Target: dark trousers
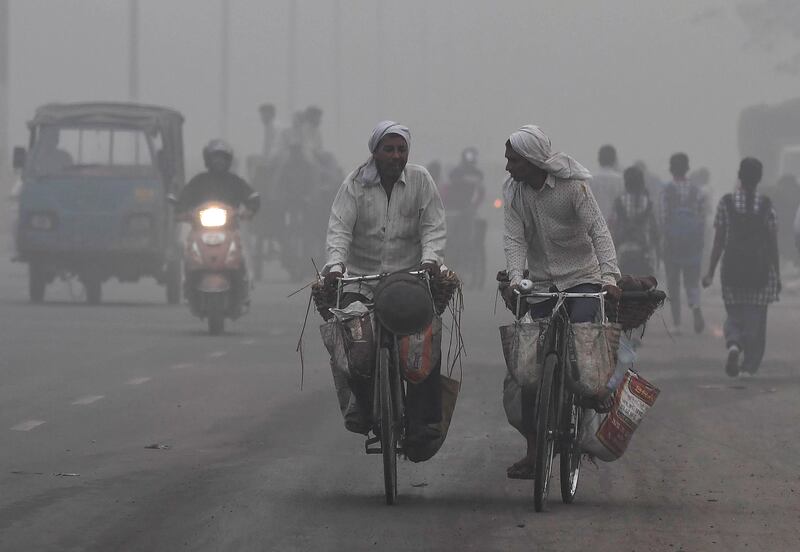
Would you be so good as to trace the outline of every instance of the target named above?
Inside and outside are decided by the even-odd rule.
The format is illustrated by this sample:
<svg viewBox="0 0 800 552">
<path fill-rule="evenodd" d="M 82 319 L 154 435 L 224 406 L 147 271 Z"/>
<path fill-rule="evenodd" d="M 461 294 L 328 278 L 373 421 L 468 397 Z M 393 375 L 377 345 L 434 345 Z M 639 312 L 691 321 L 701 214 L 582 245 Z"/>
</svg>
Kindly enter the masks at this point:
<svg viewBox="0 0 800 552">
<path fill-rule="evenodd" d="M 406 414 L 410 427 L 428 424 L 438 424 L 441 420 L 442 409 L 441 398 L 441 353 L 439 359 L 426 379 L 418 384 L 408 383 L 406 387 Z M 361 411 L 371 417 L 372 412 L 374 379 L 370 378 L 351 376 L 350 381 L 351 388 Z M 364 296 L 356 293 L 344 293 L 342 297 L 341 306 L 344 307 L 355 301 L 369 302 Z M 374 366 L 366 370 L 361 370 L 361 373 L 374 374 Z"/>
<path fill-rule="evenodd" d="M 567 299 L 565 303 L 571 322 L 575 323 L 590 322 L 594 321 L 599 309 L 599 300 L 592 298 L 576 298 L 572 299 Z M 531 305 L 530 310 L 530 314 L 532 319 L 544 318 L 550 316 L 556 304 L 556 299 L 549 299 L 545 301 Z M 597 293 L 601 291 L 602 286 L 598 284 L 580 284 L 564 291 L 574 293 Z"/>
<path fill-rule="evenodd" d="M 596 318 L 599 308 L 599 300 L 592 298 L 567 299 L 565 305 L 572 323 L 593 322 Z M 538 390 L 538 386 L 524 386 L 522 390 L 522 412 L 523 428 L 526 435 L 534 435 L 536 431 L 536 424 L 535 413 L 536 397 Z M 544 318 L 550 316 L 556 304 L 556 300 L 552 299 L 531 306 L 530 314 L 533 319 Z M 596 293 L 600 291 L 602 286 L 598 284 L 580 284 L 564 291 L 576 293 Z"/>
<path fill-rule="evenodd" d="M 724 332 L 727 348 L 734 344 L 739 346 L 743 353 L 741 369 L 745 371 L 753 373 L 759 368 L 765 351 L 766 339 L 767 305 L 733 304 L 725 305 L 727 316 L 724 326 Z"/>
<path fill-rule="evenodd" d="M 691 308 L 700 307 L 700 286 L 701 264 L 700 260 L 689 262 L 679 262 L 672 260 L 665 260 L 665 269 L 669 299 L 674 324 L 678 327 L 681 323 L 681 276 L 683 279 L 683 285 L 686 293 L 688 306 Z"/>
</svg>

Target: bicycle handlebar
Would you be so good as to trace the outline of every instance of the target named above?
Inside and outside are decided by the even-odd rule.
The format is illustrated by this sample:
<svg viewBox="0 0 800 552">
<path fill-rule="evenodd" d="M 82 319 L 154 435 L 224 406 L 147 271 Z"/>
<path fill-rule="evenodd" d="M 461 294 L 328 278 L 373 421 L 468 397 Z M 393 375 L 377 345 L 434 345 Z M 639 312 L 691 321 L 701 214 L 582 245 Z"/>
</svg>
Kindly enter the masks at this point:
<svg viewBox="0 0 800 552">
<path fill-rule="evenodd" d="M 342 283 L 352 283 L 370 281 L 374 281 L 379 280 L 392 274 L 393 273 L 382 273 L 378 274 L 359 276 L 347 277 L 339 278 L 338 281 Z M 419 276 L 424 274 L 427 272 L 424 270 L 418 270 L 412 271 L 405 272 L 410 275 Z"/>
<path fill-rule="evenodd" d="M 608 291 L 603 291 L 591 293 L 592 292 L 586 293 L 556 292 L 521 292 L 515 289 L 514 292 L 521 297 L 546 298 L 558 298 L 562 297 L 566 299 L 575 298 L 593 298 L 598 299 L 606 295 Z"/>
<path fill-rule="evenodd" d="M 557 298 L 562 297 L 567 298 L 598 298 L 607 294 L 607 291 L 592 293 L 549 292 L 520 292 L 518 289 L 513 291 L 522 297 L 547 298 Z M 621 299 L 636 300 L 646 300 L 655 299 L 662 300 L 666 298 L 666 294 L 663 290 L 654 289 L 645 291 L 622 291 L 621 295 Z"/>
</svg>

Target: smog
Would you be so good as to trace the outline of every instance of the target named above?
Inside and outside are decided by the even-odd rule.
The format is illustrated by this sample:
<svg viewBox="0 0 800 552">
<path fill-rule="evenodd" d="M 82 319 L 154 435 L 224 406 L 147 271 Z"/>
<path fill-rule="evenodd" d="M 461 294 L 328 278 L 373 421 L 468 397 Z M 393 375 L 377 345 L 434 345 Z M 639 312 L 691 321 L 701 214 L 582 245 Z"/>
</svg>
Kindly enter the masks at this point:
<svg viewBox="0 0 800 552">
<path fill-rule="evenodd" d="M 794 342 L 800 303 L 800 4 L 778 0 L 638 2 L 423 1 L 157 0 L 0 0 L 0 451 L 0 549 L 5 550 L 543 550 L 796 550 L 799 446 L 782 422 L 797 419 L 800 376 Z"/>
</svg>

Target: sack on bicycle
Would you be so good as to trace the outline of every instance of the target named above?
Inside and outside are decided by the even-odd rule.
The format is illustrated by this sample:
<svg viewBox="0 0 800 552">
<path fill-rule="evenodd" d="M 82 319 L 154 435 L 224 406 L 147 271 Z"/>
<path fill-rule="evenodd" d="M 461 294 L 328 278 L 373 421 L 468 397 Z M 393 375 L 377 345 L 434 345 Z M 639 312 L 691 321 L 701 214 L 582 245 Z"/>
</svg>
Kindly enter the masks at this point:
<svg viewBox="0 0 800 552">
<path fill-rule="evenodd" d="M 582 421 L 579 445 L 582 451 L 607 463 L 616 460 L 624 454 L 636 429 L 649 409 L 654 405 L 659 393 L 658 389 L 632 370 L 628 370 L 616 391 L 612 407 L 609 413 L 598 413 L 588 410 Z"/>
<path fill-rule="evenodd" d="M 518 386 L 529 386 L 536 385 L 541 377 L 543 354 L 543 338 L 547 329 L 547 318 L 530 322 L 524 322 L 516 321 L 512 324 L 499 327 L 503 352 L 508 374 Z"/>
<path fill-rule="evenodd" d="M 399 362 L 402 376 L 411 384 L 416 384 L 425 380 L 441 359 L 442 323 L 441 319 L 436 315 L 424 331 L 418 333 L 399 337 L 397 341 Z"/>
<path fill-rule="evenodd" d="M 371 371 L 375 361 L 374 328 L 374 315 L 360 302 L 356 301 L 343 310 L 334 309 L 334 316 L 319 328 L 323 342 L 330 355 L 332 374 L 341 412 L 345 414 L 353 397 L 350 381 L 354 378 L 367 379 L 371 377 Z"/>
<path fill-rule="evenodd" d="M 617 365 L 617 355 L 620 343 L 621 329 L 620 324 L 587 322 L 571 324 L 570 331 L 571 335 L 569 351 L 571 370 L 570 378 L 567 383 L 577 395 L 584 397 L 603 399 L 609 394 L 607 385 L 613 376 Z"/>
</svg>

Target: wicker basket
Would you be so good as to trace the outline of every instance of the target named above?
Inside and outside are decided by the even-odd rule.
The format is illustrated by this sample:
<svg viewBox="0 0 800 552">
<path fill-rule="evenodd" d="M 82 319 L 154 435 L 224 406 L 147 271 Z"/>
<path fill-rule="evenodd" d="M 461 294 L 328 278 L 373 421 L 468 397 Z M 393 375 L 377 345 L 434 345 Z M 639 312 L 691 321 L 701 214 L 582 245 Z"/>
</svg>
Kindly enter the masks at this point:
<svg viewBox="0 0 800 552">
<path fill-rule="evenodd" d="M 650 319 L 657 309 L 661 307 L 664 303 L 666 298 L 665 294 L 660 290 L 650 290 L 645 292 L 638 292 L 632 297 L 624 292 L 622 297 L 618 303 L 606 299 L 606 314 L 609 321 L 621 324 L 623 331 L 631 330 L 639 327 L 643 325 Z"/>
</svg>

